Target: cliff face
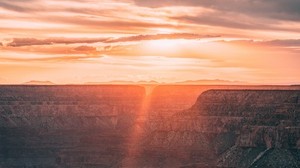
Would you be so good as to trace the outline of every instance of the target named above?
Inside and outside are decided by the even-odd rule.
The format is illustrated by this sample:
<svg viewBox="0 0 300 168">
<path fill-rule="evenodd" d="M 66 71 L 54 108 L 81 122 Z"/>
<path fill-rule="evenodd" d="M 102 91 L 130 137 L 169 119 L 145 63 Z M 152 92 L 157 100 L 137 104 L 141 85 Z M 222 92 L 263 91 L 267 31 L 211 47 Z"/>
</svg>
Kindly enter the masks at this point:
<svg viewBox="0 0 300 168">
<path fill-rule="evenodd" d="M 168 120 L 158 123 L 156 128 L 147 144 L 151 146 L 149 149 L 145 148 L 145 151 L 156 149 L 163 151 L 173 151 L 173 157 L 180 161 L 183 165 L 186 163 L 195 163 L 191 166 L 207 167 L 268 167 L 268 165 L 274 165 L 270 167 L 296 167 L 300 166 L 299 159 L 300 129 L 299 125 L 300 107 L 300 91 L 282 90 L 209 90 L 201 94 L 192 108 L 176 114 Z M 276 158 L 286 158 L 284 159 L 274 159 Z"/>
<path fill-rule="evenodd" d="M 38 168 L 61 167 L 108 167 L 117 166 L 125 155 L 128 142 L 127 134 L 130 132 L 145 95 L 144 88 L 136 86 L 0 86 L 0 167 L 29 168 L 40 167 Z"/>
<path fill-rule="evenodd" d="M 136 86 L 6 86 L 2 86 L 0 89 L 0 115 L 1 113 L 0 124 L 1 127 L 17 128 L 42 128 L 50 130 L 65 129 L 88 128 L 100 128 L 100 127 L 113 129 L 116 127 L 129 127 L 122 121 L 126 118 L 134 117 L 140 106 L 144 96 L 144 88 Z"/>
<path fill-rule="evenodd" d="M 299 167 L 300 154 L 300 133 L 299 129 L 300 101 L 300 91 L 295 87 L 237 86 L 160 86 L 153 89 L 152 94 L 148 94 L 142 86 L 111 86 L 0 86 L 0 167 L 29 168 L 72 167 L 171 167 L 279 167 Z M 223 89 L 205 91 L 210 88 Z"/>
<path fill-rule="evenodd" d="M 149 113 L 153 118 L 153 116 L 162 117 L 169 117 L 183 110 L 188 109 L 195 104 L 199 95 L 205 91 L 213 89 L 232 90 L 232 89 L 239 90 L 299 90 L 300 88 L 299 86 L 270 86 L 240 85 L 230 86 L 232 85 L 159 85 L 161 86 L 156 86 L 152 88 L 151 99 Z M 217 96 L 213 97 L 217 99 Z"/>
</svg>

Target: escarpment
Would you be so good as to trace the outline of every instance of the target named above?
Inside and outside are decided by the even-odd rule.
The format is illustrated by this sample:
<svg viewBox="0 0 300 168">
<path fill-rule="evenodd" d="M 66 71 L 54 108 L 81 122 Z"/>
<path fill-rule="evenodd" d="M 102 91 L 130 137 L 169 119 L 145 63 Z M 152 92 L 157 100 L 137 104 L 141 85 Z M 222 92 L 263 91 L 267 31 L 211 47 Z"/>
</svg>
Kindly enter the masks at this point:
<svg viewBox="0 0 300 168">
<path fill-rule="evenodd" d="M 149 148 L 145 148 L 145 151 L 153 150 L 168 151 L 163 157 L 167 158 L 171 156 L 181 163 L 183 167 L 299 167 L 300 137 L 300 99 L 300 90 L 295 91 L 287 90 L 209 90 L 201 94 L 192 108 L 176 114 L 167 120 L 158 124 L 156 129 L 146 143 Z"/>
</svg>

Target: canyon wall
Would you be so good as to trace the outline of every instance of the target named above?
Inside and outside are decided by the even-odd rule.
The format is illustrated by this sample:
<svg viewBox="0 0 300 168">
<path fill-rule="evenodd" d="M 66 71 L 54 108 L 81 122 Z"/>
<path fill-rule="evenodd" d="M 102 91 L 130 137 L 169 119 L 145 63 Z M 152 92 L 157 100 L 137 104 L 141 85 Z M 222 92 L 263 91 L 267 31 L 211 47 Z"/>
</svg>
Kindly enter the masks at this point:
<svg viewBox="0 0 300 168">
<path fill-rule="evenodd" d="M 167 167 L 172 167 L 167 160 L 176 160 L 183 167 L 288 167 L 299 167 L 300 137 L 300 90 L 210 90 L 202 93 L 198 98 L 195 104 L 189 109 L 175 114 L 167 120 L 156 123 L 151 135 L 145 142 L 144 157 L 149 153 L 159 153 L 163 155 L 159 161 Z M 153 154 L 147 157 L 154 157 Z"/>
<path fill-rule="evenodd" d="M 0 168 L 54 168 L 59 167 L 63 168 L 108 167 L 154 167 L 170 168 L 177 167 L 267 167 L 279 165 L 283 167 L 300 167 L 299 161 L 300 135 L 299 131 L 300 103 L 300 88 L 296 86 L 292 87 L 286 86 L 183 86 L 179 85 L 169 86 L 158 86 L 149 88 L 141 86 L 111 85 L 99 85 L 83 86 L 71 85 L 69 86 L 0 86 Z"/>
<path fill-rule="evenodd" d="M 28 168 L 71 167 L 118 167 L 118 165 L 127 152 L 127 135 L 130 131 L 145 96 L 144 88 L 139 86 L 0 86 L 0 167 Z"/>
<path fill-rule="evenodd" d="M 160 85 L 156 86 L 150 86 L 148 90 L 151 94 L 148 95 L 152 97 L 151 98 L 149 112 L 153 118 L 154 116 L 159 117 L 169 117 L 181 111 L 189 108 L 194 105 L 197 99 L 202 92 L 212 89 L 221 89 L 226 90 L 230 89 L 245 90 L 245 89 L 250 90 L 299 90 L 300 86 L 284 86 L 276 85 L 272 86 L 264 85 Z"/>
</svg>

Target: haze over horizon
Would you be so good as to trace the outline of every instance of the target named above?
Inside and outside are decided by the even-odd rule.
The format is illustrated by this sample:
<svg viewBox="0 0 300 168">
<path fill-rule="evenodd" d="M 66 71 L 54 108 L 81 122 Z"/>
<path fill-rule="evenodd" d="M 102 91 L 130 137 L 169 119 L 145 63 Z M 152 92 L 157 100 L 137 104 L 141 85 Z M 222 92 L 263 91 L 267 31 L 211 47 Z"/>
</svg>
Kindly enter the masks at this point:
<svg viewBox="0 0 300 168">
<path fill-rule="evenodd" d="M 216 79 L 211 79 L 209 80 L 205 79 L 199 80 L 186 80 L 182 81 L 166 82 L 159 82 L 154 80 L 148 81 L 144 80 L 136 81 L 116 80 L 110 81 L 93 81 L 78 83 L 55 83 L 51 81 L 47 80 L 43 81 L 37 80 L 32 80 L 20 83 L 15 83 L 11 85 L 74 85 L 108 85 L 158 85 L 233 85 L 231 86 L 238 85 L 250 85 L 248 86 L 255 85 L 283 85 L 281 86 L 288 85 L 300 85 L 300 83 L 257 83 L 251 82 L 253 83 L 241 81 L 235 81 Z M 9 85 L 11 84 L 1 84 L 4 85 Z"/>
<path fill-rule="evenodd" d="M 114 81 L 153 81 L 171 83 L 182 81 L 207 79 L 211 80 L 218 79 L 228 81 L 239 81 L 264 84 L 295 84 L 300 83 L 300 73 L 299 69 L 300 61 L 300 0 L 272 0 L 261 1 L 245 0 L 241 1 L 225 0 L 188 0 L 184 1 L 176 0 L 104 0 L 100 2 L 95 0 L 29 0 L 1 0 L 0 8 L 0 84 L 17 84 L 32 80 L 43 81 L 49 81 L 59 84 Z"/>
</svg>

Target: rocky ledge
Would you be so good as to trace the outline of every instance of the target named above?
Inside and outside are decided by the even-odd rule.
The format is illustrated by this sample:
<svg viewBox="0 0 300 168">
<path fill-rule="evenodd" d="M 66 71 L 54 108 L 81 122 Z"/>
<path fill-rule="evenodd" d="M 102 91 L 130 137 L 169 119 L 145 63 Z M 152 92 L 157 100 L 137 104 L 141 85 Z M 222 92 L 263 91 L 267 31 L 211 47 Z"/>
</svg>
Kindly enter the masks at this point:
<svg viewBox="0 0 300 168">
<path fill-rule="evenodd" d="M 161 153 L 165 159 L 160 161 L 167 167 L 173 167 L 166 161 L 172 159 L 177 161 L 183 167 L 234 167 L 238 168 L 245 167 L 300 167 L 300 90 L 281 90 L 210 90 L 202 93 L 198 98 L 194 106 L 188 110 L 183 111 L 174 115 L 170 119 L 156 123 L 156 128 L 145 142 L 144 153 Z"/>
</svg>

